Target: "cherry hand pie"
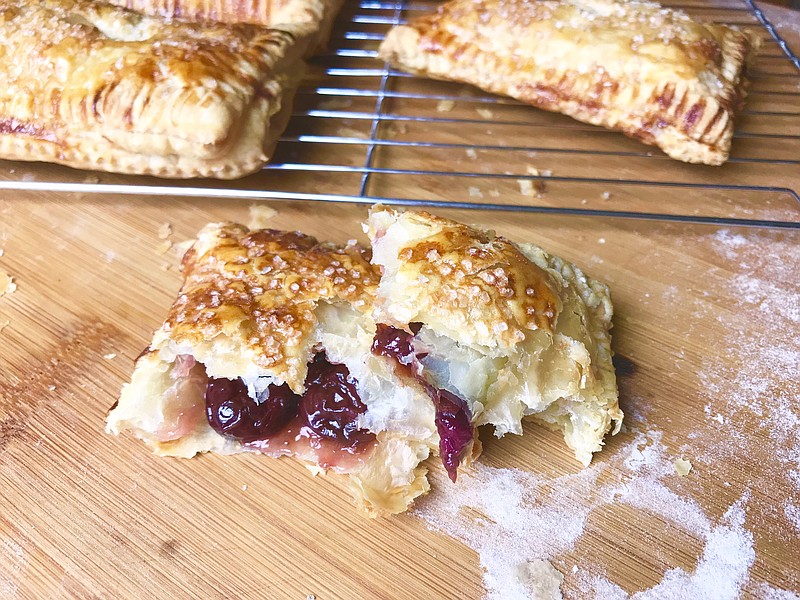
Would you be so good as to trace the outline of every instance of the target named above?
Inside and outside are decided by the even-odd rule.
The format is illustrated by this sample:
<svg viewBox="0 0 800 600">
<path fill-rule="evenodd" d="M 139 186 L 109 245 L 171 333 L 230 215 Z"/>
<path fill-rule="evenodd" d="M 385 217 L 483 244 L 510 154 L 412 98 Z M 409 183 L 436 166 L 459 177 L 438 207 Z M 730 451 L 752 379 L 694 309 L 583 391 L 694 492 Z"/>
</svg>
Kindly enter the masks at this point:
<svg viewBox="0 0 800 600">
<path fill-rule="evenodd" d="M 307 24 L 316 32 L 315 43 L 310 46 L 311 51 L 324 44 L 327 39 L 343 0 L 108 0 L 110 3 L 148 15 L 193 22 L 226 23 L 232 24 L 245 23 L 268 27 L 280 28 L 288 24 L 294 25 Z"/>
<path fill-rule="evenodd" d="M 602 0 L 453 0 L 441 6 L 435 14 L 417 18 L 388 32 L 378 54 L 395 67 L 424 76 L 473 84 L 489 92 L 507 95 L 539 108 L 559 112 L 584 122 L 616 129 L 646 143 L 656 145 L 672 158 L 687 162 L 720 165 L 729 158 L 735 112 L 740 109 L 744 95 L 743 67 L 760 42 L 756 36 L 724 26 L 697 22 L 681 11 L 663 8 L 655 2 Z"/>
<path fill-rule="evenodd" d="M 83 0 L 48 0 L 30 3 L 19 0 L 4 0 L 0 2 L 0 148 L 0 158 L 54 162 L 80 168 L 178 178 L 199 177 L 234 178 L 256 171 L 267 161 L 288 117 L 288 99 L 302 69 L 301 57 L 311 41 L 305 25 L 278 31 L 248 26 L 197 25 L 147 17 L 111 5 Z"/>
<path fill-rule="evenodd" d="M 232 224 L 206 225 L 183 260 L 184 284 L 162 327 L 137 362 L 133 375 L 107 419 L 109 433 L 132 432 L 161 455 L 187 457 L 203 452 L 258 452 L 273 456 L 294 455 L 315 470 L 330 470 L 345 475 L 358 505 L 370 516 L 401 512 L 429 488 L 423 460 L 437 453 L 451 479 L 481 453 L 476 428 L 491 422 L 497 435 L 522 432 L 521 420 L 529 415 L 562 433 L 579 460 L 587 465 L 608 430 L 618 430 L 621 420 L 610 348 L 611 307 L 607 287 L 585 276 L 578 268 L 530 244 L 515 245 L 504 238 L 430 215 L 375 207 L 366 226 L 374 248 L 324 243 L 298 232 L 255 230 Z"/>
</svg>

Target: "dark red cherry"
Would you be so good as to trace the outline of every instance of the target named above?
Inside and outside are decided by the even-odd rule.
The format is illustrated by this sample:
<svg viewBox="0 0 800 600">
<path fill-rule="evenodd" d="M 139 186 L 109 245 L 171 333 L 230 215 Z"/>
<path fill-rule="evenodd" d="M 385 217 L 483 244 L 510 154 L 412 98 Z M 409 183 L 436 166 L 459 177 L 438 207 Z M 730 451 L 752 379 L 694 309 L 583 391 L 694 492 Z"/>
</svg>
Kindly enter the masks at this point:
<svg viewBox="0 0 800 600">
<path fill-rule="evenodd" d="M 322 352 L 315 357 L 310 365 L 306 382 L 306 391 L 301 401 L 301 411 L 309 428 L 321 437 L 338 441 L 345 447 L 352 446 L 373 439 L 375 434 L 358 428 L 357 423 L 358 416 L 366 411 L 366 407 L 362 402 L 358 393 L 355 381 L 344 364 L 331 364 Z"/>
<path fill-rule="evenodd" d="M 283 429 L 297 413 L 300 398 L 285 384 L 280 386 L 270 385 L 261 395 L 257 401 L 249 397 L 245 383 L 240 379 L 235 380 L 210 378 L 205 392 L 206 412 L 208 421 L 211 427 L 220 434 L 236 438 L 245 443 L 262 440 Z"/>
<path fill-rule="evenodd" d="M 457 469 L 469 444 L 473 439 L 473 430 L 465 401 L 445 389 L 439 389 L 436 401 L 436 414 L 435 421 L 440 438 L 439 449 L 443 464 L 451 480 L 455 483 L 457 475 Z"/>
<path fill-rule="evenodd" d="M 399 367 L 403 368 L 405 374 L 412 377 L 416 375 L 414 369 L 415 361 L 415 357 L 412 340 L 415 334 L 384 324 L 378 324 L 372 347 L 372 352 L 377 355 L 384 356 L 394 360 Z M 419 324 L 411 324 L 412 331 L 419 332 L 419 327 L 413 327 Z"/>
<path fill-rule="evenodd" d="M 416 379 L 430 397 L 436 407 L 435 422 L 440 438 L 439 449 L 442 462 L 451 480 L 456 481 L 458 467 L 468 446 L 473 439 L 473 432 L 469 408 L 465 401 L 449 391 L 437 388 L 425 379 L 419 360 L 425 357 L 425 353 L 415 354 L 413 346 L 413 338 L 421 329 L 421 323 L 410 323 L 409 328 L 412 333 L 384 324 L 378 324 L 372 346 L 372 353 L 387 357 L 395 362 L 395 371 L 402 375 Z"/>
</svg>

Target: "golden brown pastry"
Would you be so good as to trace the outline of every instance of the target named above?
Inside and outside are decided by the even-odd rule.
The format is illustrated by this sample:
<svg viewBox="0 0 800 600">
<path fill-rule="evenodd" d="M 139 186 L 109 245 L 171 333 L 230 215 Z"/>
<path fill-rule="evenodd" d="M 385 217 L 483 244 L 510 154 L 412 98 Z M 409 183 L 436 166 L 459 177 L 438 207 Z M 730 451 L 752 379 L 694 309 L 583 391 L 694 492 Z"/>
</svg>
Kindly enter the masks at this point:
<svg viewBox="0 0 800 600">
<path fill-rule="evenodd" d="M 373 248 L 373 262 L 380 266 L 382 274 L 373 313 L 379 331 L 389 339 L 402 337 L 411 348 L 406 357 L 429 383 L 454 395 L 465 406 L 473 425 L 492 424 L 498 438 L 508 432 L 522 434 L 521 420 L 529 416 L 561 433 L 579 461 L 588 466 L 593 453 L 601 450 L 605 433 L 619 431 L 623 416 L 619 406 L 609 333 L 613 311 L 608 288 L 569 263 L 529 243 L 516 244 L 500 236 L 422 212 L 398 212 L 383 206 L 372 209 L 367 228 Z M 383 353 L 389 360 L 397 360 L 397 353 Z"/>
<path fill-rule="evenodd" d="M 110 3 L 148 15 L 193 22 L 243 23 L 278 28 L 286 24 L 298 25 L 306 24 L 316 31 L 315 42 L 310 48 L 312 51 L 327 40 L 335 18 L 344 0 L 109 0 Z"/>
<path fill-rule="evenodd" d="M 402 512 L 429 487 L 421 462 L 437 444 L 433 407 L 416 389 L 398 387 L 389 368 L 369 352 L 376 329 L 370 315 L 380 273 L 369 263 L 369 253 L 358 246 L 325 244 L 303 234 L 268 230 L 251 231 L 236 224 L 212 224 L 204 228 L 183 260 L 184 284 L 162 327 L 156 333 L 147 351 L 137 361 L 131 382 L 124 387 L 119 402 L 108 416 L 107 429 L 114 433 L 129 431 L 146 442 L 160 455 L 190 457 L 200 452 L 262 452 L 271 456 L 293 455 L 315 468 L 346 474 L 358 505 L 370 515 Z"/>
<path fill-rule="evenodd" d="M 380 56 L 396 67 L 425 76 L 470 83 L 490 92 L 507 95 L 540 108 L 565 114 L 581 121 L 619 130 L 646 143 L 656 145 L 672 158 L 688 162 L 718 165 L 728 160 L 734 116 L 744 98 L 743 66 L 760 41 L 755 36 L 721 25 L 699 23 L 681 11 L 664 8 L 655 2 L 600 0 L 451 0 L 436 12 L 392 29 L 380 47 Z"/>
<path fill-rule="evenodd" d="M 424 213 L 400 213 L 379 206 L 372 211 L 367 227 L 376 254 L 354 245 L 325 244 L 299 233 L 248 229 L 234 224 L 212 224 L 203 229 L 183 260 L 184 284 L 162 327 L 156 333 L 107 420 L 108 432 L 132 432 L 161 455 L 187 457 L 203 452 L 261 452 L 273 456 L 294 455 L 315 470 L 332 470 L 346 476 L 357 504 L 369 515 L 401 512 L 429 488 L 423 460 L 437 452 L 452 480 L 481 453 L 476 427 L 492 423 L 498 436 L 507 432 L 522 433 L 521 418 L 530 415 L 561 431 L 581 462 L 587 465 L 608 430 L 621 423 L 609 339 L 611 307 L 607 288 L 573 266 L 531 245 L 515 245 L 505 239 Z"/>
<path fill-rule="evenodd" d="M 193 25 L 146 17 L 107 4 L 77 0 L 47 0 L 30 4 L 20 0 L 0 0 L 0 158 L 55 162 L 79 168 L 179 178 L 198 177 L 235 178 L 257 170 L 267 161 L 287 119 L 290 93 L 301 69 L 301 57 L 310 40 L 302 26 L 291 31 L 269 30 L 248 26 Z"/>
</svg>

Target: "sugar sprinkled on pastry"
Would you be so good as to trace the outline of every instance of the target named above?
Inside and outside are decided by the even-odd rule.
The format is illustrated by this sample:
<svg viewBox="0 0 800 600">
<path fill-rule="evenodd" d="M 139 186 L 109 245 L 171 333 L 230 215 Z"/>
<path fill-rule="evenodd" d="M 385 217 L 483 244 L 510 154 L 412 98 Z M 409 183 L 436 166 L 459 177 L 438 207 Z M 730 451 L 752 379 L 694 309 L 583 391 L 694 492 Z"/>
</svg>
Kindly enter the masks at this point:
<svg viewBox="0 0 800 600">
<path fill-rule="evenodd" d="M 390 369 L 381 370 L 380 360 L 366 361 L 374 334 L 371 312 L 379 277 L 366 250 L 355 245 L 325 244 L 300 233 L 249 229 L 238 225 L 214 223 L 205 227 L 183 259 L 184 284 L 165 321 L 137 363 L 130 383 L 124 386 L 119 402 L 106 419 L 109 432 L 131 431 L 161 455 L 187 457 L 207 451 L 226 453 L 253 451 L 275 456 L 293 455 L 310 464 L 347 475 L 358 504 L 370 514 L 403 512 L 414 498 L 428 489 L 424 468 L 418 465 L 436 445 L 432 408 L 410 388 L 397 388 Z M 372 422 L 372 405 L 384 402 L 387 410 L 374 410 L 379 426 Z"/>
<path fill-rule="evenodd" d="M 540 108 L 562 113 L 584 122 L 616 129 L 649 144 L 655 144 L 671 157 L 686 162 L 720 165 L 727 160 L 733 133 L 733 120 L 744 98 L 744 65 L 761 43 L 756 36 L 727 26 L 698 22 L 682 11 L 665 8 L 654 2 L 606 0 L 452 0 L 440 6 L 438 11 L 393 28 L 380 46 L 379 56 L 398 68 L 426 76 L 469 83 L 490 92 L 507 95 Z"/>
<path fill-rule="evenodd" d="M 516 246 L 502 238 L 423 213 L 402 213 L 376 206 L 367 226 L 375 254 L 357 245 L 325 244 L 300 233 L 250 229 L 234 224 L 208 224 L 183 258 L 184 284 L 165 321 L 142 356 L 106 423 L 110 433 L 133 432 L 161 455 L 189 457 L 201 452 L 261 452 L 273 456 L 292 455 L 313 467 L 345 475 L 358 505 L 370 515 L 402 512 L 429 489 L 424 460 L 437 452 L 452 480 L 481 453 L 475 428 L 491 422 L 498 433 L 521 433 L 521 419 L 530 414 L 561 431 L 581 462 L 587 463 L 614 421 L 620 422 L 608 335 L 611 313 L 607 289 L 568 264 L 532 246 Z"/>
<path fill-rule="evenodd" d="M 148 17 L 107 4 L 85 0 L 49 0 L 31 3 L 18 0 L 0 2 L 0 141 L 0 158 L 54 162 L 78 168 L 178 178 L 199 177 L 236 178 L 257 170 L 268 160 L 288 117 L 290 95 L 302 70 L 301 56 L 311 42 L 309 26 L 288 26 L 283 30 L 245 26 L 181 23 Z"/>
<path fill-rule="evenodd" d="M 280 28 L 288 24 L 301 25 L 308 25 L 315 40 L 310 46 L 311 51 L 326 43 L 336 15 L 344 0 L 109 0 L 110 3 L 147 15 L 190 22 L 240 24 L 244 23 L 266 27 Z"/>
<path fill-rule="evenodd" d="M 377 206 L 371 211 L 367 229 L 373 248 L 373 261 L 383 269 L 373 313 L 380 339 L 402 340 L 402 353 L 385 344 L 380 353 L 398 364 L 397 371 L 408 379 L 409 370 L 448 397 L 474 425 L 493 424 L 497 437 L 509 432 L 522 434 L 522 419 L 529 416 L 563 433 L 566 442 L 583 465 L 589 464 L 593 452 L 600 451 L 606 432 L 619 430 L 623 415 L 619 408 L 610 341 L 612 307 L 607 286 L 587 277 L 579 268 L 531 244 L 515 244 L 505 238 L 422 212 L 401 212 Z"/>
</svg>

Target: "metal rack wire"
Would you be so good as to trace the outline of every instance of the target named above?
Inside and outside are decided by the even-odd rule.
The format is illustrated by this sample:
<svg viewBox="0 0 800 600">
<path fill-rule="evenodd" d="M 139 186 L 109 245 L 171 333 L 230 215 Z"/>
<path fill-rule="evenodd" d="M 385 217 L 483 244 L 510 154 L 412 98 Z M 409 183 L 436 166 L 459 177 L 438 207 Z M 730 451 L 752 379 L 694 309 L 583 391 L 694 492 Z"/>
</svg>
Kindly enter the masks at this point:
<svg viewBox="0 0 800 600">
<path fill-rule="evenodd" d="M 686 0 L 674 5 L 700 17 L 757 30 L 766 41 L 752 72 L 748 104 L 736 129 L 732 158 L 726 166 L 714 168 L 679 163 L 618 133 L 591 126 L 454 83 L 430 81 L 390 69 L 376 60 L 377 48 L 387 29 L 417 14 L 434 10 L 437 3 L 424 0 L 354 0 L 347 4 L 335 28 L 328 52 L 312 60 L 307 78 L 297 94 L 293 116 L 272 163 L 255 175 L 232 183 L 201 180 L 183 182 L 101 175 L 99 182 L 85 179 L 85 174 L 62 168 L 46 181 L 17 167 L 17 176 L 0 183 L 1 188 L 99 193 L 371 203 L 612 217 L 800 229 L 800 62 L 753 0 L 717 0 L 713 6 L 702 0 Z"/>
</svg>

